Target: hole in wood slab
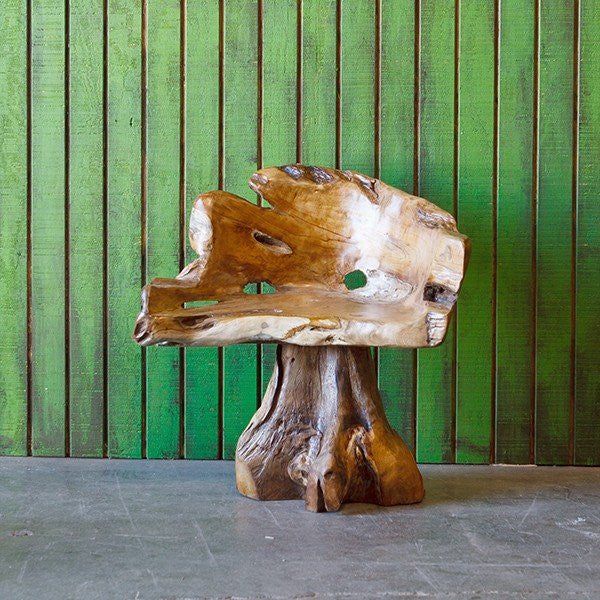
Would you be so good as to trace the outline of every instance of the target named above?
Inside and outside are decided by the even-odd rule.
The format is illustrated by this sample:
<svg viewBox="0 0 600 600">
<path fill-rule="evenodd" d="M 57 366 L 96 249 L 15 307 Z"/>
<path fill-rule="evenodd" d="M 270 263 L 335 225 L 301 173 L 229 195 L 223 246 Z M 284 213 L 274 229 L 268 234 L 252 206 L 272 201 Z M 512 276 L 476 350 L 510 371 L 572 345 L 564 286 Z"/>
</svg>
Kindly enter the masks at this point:
<svg viewBox="0 0 600 600">
<path fill-rule="evenodd" d="M 355 270 L 345 275 L 344 280 L 345 285 L 348 290 L 352 290 L 361 288 L 365 286 L 367 282 L 367 278 L 364 272 L 360 270 Z"/>
<path fill-rule="evenodd" d="M 198 300 L 196 301 L 189 301 L 184 303 L 184 308 L 188 309 L 189 308 L 200 308 L 211 305 L 217 304 L 219 302 L 216 300 Z"/>
<path fill-rule="evenodd" d="M 244 286 L 243 291 L 246 294 L 254 294 L 258 293 L 259 285 L 261 293 L 274 293 L 277 289 L 270 282 L 262 280 L 264 281 L 259 281 L 249 282 Z"/>
<path fill-rule="evenodd" d="M 425 285 L 423 295 L 423 300 L 451 307 L 455 302 L 457 298 L 457 294 L 441 285 L 429 282 Z"/>
<path fill-rule="evenodd" d="M 200 331 L 208 329 L 214 326 L 214 322 L 210 320 L 207 315 L 199 315 L 197 316 L 183 316 L 178 319 L 179 323 L 182 327 L 187 328 L 195 329 Z"/>
<path fill-rule="evenodd" d="M 253 238 L 259 243 L 264 246 L 269 250 L 275 253 L 280 254 L 291 254 L 292 250 L 286 243 L 269 235 L 259 231 L 255 230 L 252 234 Z"/>
</svg>

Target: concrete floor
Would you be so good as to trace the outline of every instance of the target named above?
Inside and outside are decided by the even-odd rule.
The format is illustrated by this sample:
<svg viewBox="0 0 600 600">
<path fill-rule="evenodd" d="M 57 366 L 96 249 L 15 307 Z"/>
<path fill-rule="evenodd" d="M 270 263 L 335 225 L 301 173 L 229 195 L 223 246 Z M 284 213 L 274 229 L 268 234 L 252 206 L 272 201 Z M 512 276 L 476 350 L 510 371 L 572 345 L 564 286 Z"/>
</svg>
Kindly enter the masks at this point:
<svg viewBox="0 0 600 600">
<path fill-rule="evenodd" d="M 428 496 L 422 505 L 381 509 L 366 505 L 348 505 L 338 514 L 305 513 L 302 501 L 260 503 L 240 497 L 234 489 L 233 463 L 218 462 L 120 461 L 0 458 L 0 599 L 56 599 L 335 598 L 363 599 L 400 598 L 507 599 L 520 598 L 600 599 L 600 469 L 580 468 L 423 466 Z"/>
</svg>

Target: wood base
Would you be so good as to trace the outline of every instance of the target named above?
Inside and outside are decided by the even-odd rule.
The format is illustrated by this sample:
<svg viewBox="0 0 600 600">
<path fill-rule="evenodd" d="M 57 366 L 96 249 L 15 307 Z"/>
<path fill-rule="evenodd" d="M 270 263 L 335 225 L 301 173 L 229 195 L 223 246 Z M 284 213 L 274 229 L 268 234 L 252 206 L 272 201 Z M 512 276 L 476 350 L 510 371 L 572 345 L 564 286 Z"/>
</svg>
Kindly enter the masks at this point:
<svg viewBox="0 0 600 600">
<path fill-rule="evenodd" d="M 254 499 L 265 500 L 304 499 L 309 511 L 337 511 L 343 502 L 365 502 L 388 506 L 420 502 L 424 495 L 422 479 L 412 454 L 387 421 L 377 387 L 375 365 L 369 348 L 348 346 L 320 346 L 310 347 L 282 344 L 278 346 L 275 368 L 261 406 L 240 438 L 236 453 L 236 479 L 239 492 Z"/>
</svg>

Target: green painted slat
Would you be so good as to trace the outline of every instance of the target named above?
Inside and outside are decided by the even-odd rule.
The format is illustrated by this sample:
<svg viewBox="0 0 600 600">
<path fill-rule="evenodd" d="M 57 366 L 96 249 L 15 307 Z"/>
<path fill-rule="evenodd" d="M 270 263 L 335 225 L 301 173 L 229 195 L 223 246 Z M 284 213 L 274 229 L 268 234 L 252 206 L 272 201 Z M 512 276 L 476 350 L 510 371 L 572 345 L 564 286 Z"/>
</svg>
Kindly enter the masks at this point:
<svg viewBox="0 0 600 600">
<path fill-rule="evenodd" d="M 539 104 L 539 170 L 537 224 L 537 275 L 536 440 L 536 462 L 540 464 L 567 464 L 570 458 L 571 342 L 571 280 L 572 216 L 573 82 L 573 5 L 557 0 L 541 3 L 540 21 Z"/>
<path fill-rule="evenodd" d="M 103 445 L 103 303 L 102 278 L 97 276 L 103 271 L 103 227 L 98 218 L 102 211 L 90 207 L 103 207 L 103 1 L 72 0 L 70 4 L 70 90 L 69 195 L 70 215 L 69 219 L 70 355 L 70 456 L 102 457 Z"/>
<path fill-rule="evenodd" d="M 224 102 L 223 145 L 223 187 L 230 192 L 244 197 L 253 202 L 258 201 L 246 183 L 257 166 L 257 111 L 257 66 L 258 8 L 256 0 L 224 0 L 224 49 L 223 98 Z M 258 347 L 254 344 L 224 347 L 223 352 L 223 458 L 230 458 L 234 456 L 238 438 L 256 410 L 258 391 L 257 361 Z"/>
<path fill-rule="evenodd" d="M 276 3 L 265 2 L 263 10 L 263 108 L 262 135 L 262 166 L 283 165 L 296 162 L 297 52 L 297 0 L 281 0 Z M 261 390 L 264 395 L 273 370 L 277 344 L 261 344 Z M 260 293 L 272 293 L 273 288 L 267 284 L 262 284 Z"/>
<path fill-rule="evenodd" d="M 155 277 L 173 276 L 179 271 L 180 259 L 179 142 L 180 114 L 180 11 L 179 0 L 164 0 L 148 3 L 147 108 L 147 272 L 148 281 Z M 180 404 L 180 348 L 149 347 L 147 353 L 146 394 L 147 458 L 173 458 L 179 456 Z"/>
<path fill-rule="evenodd" d="M 452 213 L 453 207 L 454 122 L 454 19 L 454 2 L 450 0 L 423 0 L 421 4 L 421 17 L 420 116 L 421 120 L 420 167 L 420 195 Z M 454 457 L 453 428 L 453 370 L 454 322 L 451 322 L 444 344 L 436 348 L 418 350 L 417 383 L 417 457 L 420 462 L 452 462 Z"/>
<path fill-rule="evenodd" d="M 456 317 L 457 334 L 456 461 L 460 463 L 487 463 L 490 457 L 492 401 L 493 337 L 492 315 L 494 240 L 493 228 L 494 210 L 493 196 L 494 124 L 494 5 L 486 0 L 462 1 L 460 5 L 459 136 L 457 207 L 459 230 L 471 238 L 472 252 L 468 270 L 458 303 Z"/>
<path fill-rule="evenodd" d="M 373 175 L 375 168 L 375 100 L 374 91 L 375 69 L 375 3 L 370 0 L 357 0 L 351 3 L 342 3 L 341 41 L 342 45 L 341 82 L 341 167 Z"/>
<path fill-rule="evenodd" d="M 533 86 L 534 48 L 534 4 L 526 0 L 506 0 L 501 3 L 500 26 L 499 134 L 497 222 L 497 335 L 496 414 L 496 460 L 503 463 L 528 463 L 530 459 L 531 392 L 533 380 L 532 363 L 533 324 L 532 221 Z"/>
<path fill-rule="evenodd" d="M 189 218 L 194 199 L 201 193 L 218 187 L 219 143 L 219 8 L 217 3 L 189 2 L 187 8 L 186 79 L 186 220 Z M 218 349 L 197 347 L 185 349 L 185 457 L 190 458 L 216 459 L 219 455 L 219 382 Z M 187 243 L 187 262 L 194 260 L 197 256 Z"/>
<path fill-rule="evenodd" d="M 64 140 L 65 136 L 65 93 L 64 80 L 65 58 L 65 17 L 64 4 L 48 0 L 34 0 L 31 5 L 31 63 L 32 69 L 31 92 L 31 184 L 32 354 L 32 454 L 37 455 L 62 456 L 65 449 L 65 170 Z"/>
<path fill-rule="evenodd" d="M 376 61 L 376 22 L 375 3 L 371 0 L 358 0 L 350 4 L 342 2 L 341 9 L 341 70 L 340 161 L 340 168 L 353 170 L 369 175 L 375 175 L 375 83 Z M 358 274 L 352 274 L 346 282 L 350 289 L 359 285 Z"/>
<path fill-rule="evenodd" d="M 577 237 L 576 350 L 575 459 L 577 464 L 600 464 L 600 412 L 597 407 L 600 396 L 600 331 L 597 304 L 600 293 L 600 279 L 597 274 L 600 261 L 600 203 L 598 197 L 600 186 L 600 72 L 600 3 L 596 1 L 581 2 L 581 50 L 578 190 Z"/>
<path fill-rule="evenodd" d="M 304 2 L 302 20 L 302 117 L 301 140 L 302 161 L 306 164 L 325 166 L 335 166 L 336 156 L 336 0 L 323 0 L 319 2 Z"/>
<path fill-rule="evenodd" d="M 381 179 L 389 184 L 409 192 L 413 192 L 414 138 L 414 31 L 415 0 L 382 0 L 381 65 Z M 388 419 L 414 453 L 415 385 L 415 351 L 406 349 L 380 348 L 379 353 L 379 386 Z"/>
<path fill-rule="evenodd" d="M 3 98 L 0 104 L 0 161 L 3 182 L 0 186 L 0 241 L 0 312 L 4 317 L 3 333 L 0 344 L 0 455 L 24 455 L 27 451 L 27 364 L 26 360 L 27 344 L 27 230 L 27 129 L 26 98 L 27 92 L 26 69 L 26 5 L 20 0 L 8 0 L 4 5 L 3 16 L 0 20 L 0 88 Z"/>
<path fill-rule="evenodd" d="M 133 323 L 140 306 L 141 270 L 141 13 L 141 0 L 110 0 L 108 7 L 108 149 L 108 345 L 108 454 L 113 457 L 142 457 L 142 413 L 141 350 L 131 339 Z"/>
</svg>

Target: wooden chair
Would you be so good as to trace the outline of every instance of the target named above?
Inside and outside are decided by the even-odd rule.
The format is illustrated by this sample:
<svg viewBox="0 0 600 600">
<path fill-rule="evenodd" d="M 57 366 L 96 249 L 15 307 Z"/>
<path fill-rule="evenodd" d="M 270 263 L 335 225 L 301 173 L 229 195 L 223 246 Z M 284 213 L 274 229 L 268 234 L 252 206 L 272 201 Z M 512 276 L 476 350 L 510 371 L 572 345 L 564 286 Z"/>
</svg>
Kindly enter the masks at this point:
<svg viewBox="0 0 600 600">
<path fill-rule="evenodd" d="M 250 186 L 270 207 L 259 207 L 224 191 L 212 191 L 197 198 L 190 218 L 190 241 L 199 256 L 174 279 L 155 279 L 143 289 L 143 306 L 135 327 L 134 338 L 141 345 L 218 346 L 241 343 L 277 342 L 276 365 L 262 404 L 237 443 L 235 476 L 240 493 L 261 500 L 303 498 L 309 511 L 336 511 L 343 502 L 367 502 L 389 505 L 419 502 L 425 495 L 421 476 L 409 450 L 387 421 L 377 388 L 375 365 L 368 346 L 431 347 L 442 343 L 466 266 L 469 248 L 467 238 L 458 233 L 454 217 L 432 204 L 359 173 L 299 165 L 261 169 L 250 178 Z M 276 288 L 273 293 L 245 294 L 245 285 L 264 282 Z M 186 307 L 186 302 L 211 301 L 202 306 Z"/>
</svg>

